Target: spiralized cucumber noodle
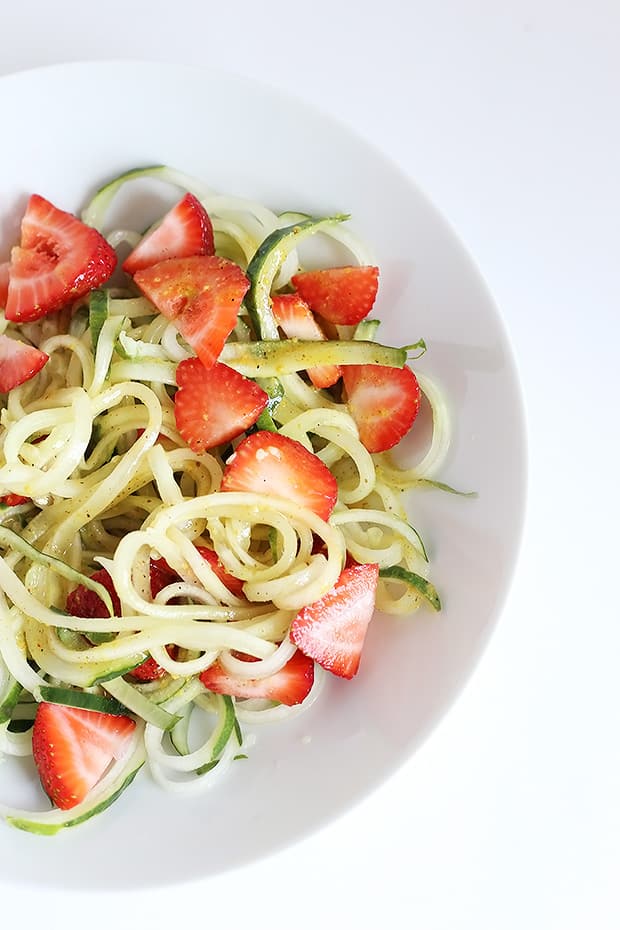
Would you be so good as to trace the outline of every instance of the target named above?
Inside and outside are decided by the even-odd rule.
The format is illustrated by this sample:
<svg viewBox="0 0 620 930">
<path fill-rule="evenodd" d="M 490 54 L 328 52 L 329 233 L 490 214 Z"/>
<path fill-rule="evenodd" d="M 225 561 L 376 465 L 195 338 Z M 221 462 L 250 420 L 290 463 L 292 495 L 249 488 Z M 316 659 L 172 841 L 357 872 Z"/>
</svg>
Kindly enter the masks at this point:
<svg viewBox="0 0 620 930">
<path fill-rule="evenodd" d="M 236 757 L 245 756 L 258 724 L 276 722 L 306 709 L 318 696 L 325 675 L 317 665 L 313 688 L 304 703 L 291 707 L 260 699 L 236 699 L 208 692 L 197 677 L 217 659 L 231 676 L 261 678 L 279 671 L 296 652 L 287 632 L 297 611 L 325 595 L 337 581 L 348 552 L 356 561 L 377 563 L 380 570 L 397 566 L 421 580 L 429 577 L 425 549 L 406 512 L 403 490 L 436 477 L 449 447 L 450 425 L 441 390 L 426 377 L 418 378 L 433 417 L 432 436 L 418 463 L 402 471 L 387 453 L 369 454 L 347 407 L 294 372 L 281 376 L 285 394 L 276 412 L 280 431 L 316 453 L 338 480 L 338 502 L 329 520 L 277 496 L 218 490 L 229 448 L 196 455 L 176 430 L 173 396 L 177 363 L 195 355 L 172 324 L 130 286 L 108 290 L 106 316 L 94 347 L 86 299 L 76 308 L 21 325 L 20 333 L 51 358 L 39 374 L 7 395 L 0 421 L 0 494 L 22 495 L 28 501 L 2 511 L 0 528 L 15 532 L 26 545 L 19 548 L 0 535 L 0 694 L 16 693 L 11 720 L 31 717 L 44 687 L 56 685 L 119 698 L 138 722 L 127 757 L 115 763 L 92 794 L 91 807 L 121 787 L 128 772 L 146 760 L 155 781 L 172 792 L 202 792 L 223 776 Z M 108 228 L 108 211 L 115 196 L 135 178 L 155 178 L 198 196 L 213 221 L 217 254 L 235 260 L 244 270 L 265 238 L 300 215 L 274 213 L 262 204 L 215 192 L 196 180 L 164 167 L 128 173 L 98 193 L 81 217 L 104 233 L 114 248 L 134 247 L 142 235 L 136 230 Z M 123 608 L 121 616 L 87 619 L 65 613 L 67 597 L 81 576 L 89 576 L 103 566 L 108 570 Z M 424 587 L 407 584 L 393 576 L 379 578 L 376 606 L 382 612 L 409 615 L 427 600 Z M 349 250 L 351 264 L 372 264 L 372 254 L 341 222 L 317 233 Z M 31 752 L 31 731 L 17 732 L 8 719 L 0 723 L 0 756 L 28 756 Z M 196 545 L 212 546 L 226 570 L 244 583 L 245 600 L 232 594 L 198 553 Z M 180 579 L 152 597 L 148 569 L 152 558 L 163 558 Z M 167 673 L 155 682 L 130 682 L 123 677 L 149 654 Z M 63 812 L 25 812 L 0 804 L 0 812 L 13 821 L 35 817 L 51 831 L 67 817 Z M 285 288 L 302 265 L 297 249 L 291 249 L 276 274 L 275 289 Z M 251 340 L 251 328 L 243 310 L 230 341 Z M 240 652 L 253 658 L 250 677 Z"/>
</svg>

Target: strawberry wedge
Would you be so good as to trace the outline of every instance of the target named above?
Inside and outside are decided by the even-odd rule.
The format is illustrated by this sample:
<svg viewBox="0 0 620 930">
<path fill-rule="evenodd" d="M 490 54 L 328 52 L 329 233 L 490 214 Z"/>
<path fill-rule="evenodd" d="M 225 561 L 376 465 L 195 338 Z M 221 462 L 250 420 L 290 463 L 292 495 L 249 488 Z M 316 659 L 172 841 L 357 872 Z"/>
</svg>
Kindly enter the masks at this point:
<svg viewBox="0 0 620 930">
<path fill-rule="evenodd" d="M 257 431 L 241 442 L 226 466 L 220 487 L 221 491 L 248 491 L 271 496 L 279 496 L 311 510 L 324 520 L 328 519 L 336 503 L 338 489 L 336 481 L 329 470 L 317 456 L 307 450 L 301 443 L 277 433 L 266 431 Z"/>
<path fill-rule="evenodd" d="M 9 277 L 9 262 L 0 262 L 0 309 L 4 309 L 6 305 L 8 293 Z"/>
<path fill-rule="evenodd" d="M 298 650 L 282 669 L 272 675 L 262 679 L 249 677 L 243 679 L 230 675 L 218 661 L 201 673 L 200 680 L 209 691 L 241 698 L 261 698 L 275 701 L 290 706 L 301 703 L 308 695 L 314 680 L 314 661 Z"/>
<path fill-rule="evenodd" d="M 213 255 L 215 250 L 213 228 L 209 215 L 195 195 L 189 193 L 166 214 L 160 224 L 152 231 L 145 236 L 125 260 L 122 267 L 128 273 L 133 275 L 137 271 L 151 266 L 163 260 L 173 258 L 183 258 L 198 255 Z"/>
<path fill-rule="evenodd" d="M 353 325 L 365 318 L 372 309 L 377 295 L 379 270 L 376 266 L 346 266 L 343 267 L 301 272 L 292 277 L 292 282 L 300 295 L 315 313 L 334 324 Z"/>
<path fill-rule="evenodd" d="M 210 368 L 214 365 L 237 321 L 237 314 L 250 283 L 241 268 L 231 261 L 215 256 L 201 255 L 162 261 L 150 267 L 137 271 L 134 277 L 135 282 L 142 292 L 162 314 L 172 321 L 206 367 Z"/>
<path fill-rule="evenodd" d="M 105 618 L 109 616 L 106 606 L 96 593 L 82 585 L 78 585 L 68 596 L 66 602 L 66 611 L 73 616 L 90 619 L 99 618 Z M 164 587 L 176 581 L 177 577 L 163 560 L 151 560 L 150 569 L 151 595 L 153 598 Z M 154 681 L 164 676 L 166 671 L 150 656 L 142 663 L 131 671 L 131 676 L 135 679 L 141 681 Z M 121 605 L 111 577 L 106 569 L 101 569 L 91 575 L 91 579 L 103 585 L 110 595 L 115 615 L 121 616 Z"/>
<path fill-rule="evenodd" d="M 259 385 L 224 364 L 216 362 L 211 368 L 206 368 L 198 358 L 191 358 L 179 362 L 176 375 L 179 389 L 175 395 L 174 406 L 176 426 L 185 441 L 193 451 L 199 454 L 238 436 L 255 423 L 268 401 L 268 395 Z"/>
<path fill-rule="evenodd" d="M 83 223 L 71 214 L 59 209 L 39 195 L 33 194 L 30 198 L 21 226 L 21 243 L 11 251 L 8 290 L 5 313 L 7 319 L 16 322 L 29 322 L 58 310 L 103 284 L 112 274 L 117 262 L 116 254 L 99 232 Z"/>
<path fill-rule="evenodd" d="M 34 723 L 32 741 L 33 755 L 42 786 L 56 807 L 66 810 L 79 804 L 99 781 L 113 761 L 124 756 L 136 725 L 132 718 L 44 702 L 39 704 Z"/>
<path fill-rule="evenodd" d="M 421 400 L 421 393 L 416 377 L 408 366 L 401 369 L 383 366 L 364 365 L 360 366 L 343 366 L 343 380 L 346 391 L 349 410 L 358 427 L 361 441 L 369 452 L 374 453 L 387 450 L 395 446 L 411 428 L 419 412 Z"/>
<path fill-rule="evenodd" d="M 277 323 L 288 338 L 313 341 L 320 341 L 328 339 L 306 303 L 299 295 L 293 294 L 275 295 L 272 300 L 272 310 Z M 322 365 L 307 369 L 308 376 L 315 387 L 320 388 L 327 388 L 333 386 L 338 380 L 341 374 L 341 368 L 336 365 Z"/>
<path fill-rule="evenodd" d="M 355 676 L 358 670 L 363 646 L 368 626 L 373 615 L 378 577 L 378 564 L 353 564 L 343 570 L 333 589 L 317 601 L 303 608 L 291 622 L 290 638 L 304 654 L 335 675 L 349 679 Z"/>
<path fill-rule="evenodd" d="M 0 393 L 5 393 L 26 382 L 41 370 L 49 358 L 47 354 L 32 346 L 10 338 L 5 335 L 0 335 Z"/>
</svg>

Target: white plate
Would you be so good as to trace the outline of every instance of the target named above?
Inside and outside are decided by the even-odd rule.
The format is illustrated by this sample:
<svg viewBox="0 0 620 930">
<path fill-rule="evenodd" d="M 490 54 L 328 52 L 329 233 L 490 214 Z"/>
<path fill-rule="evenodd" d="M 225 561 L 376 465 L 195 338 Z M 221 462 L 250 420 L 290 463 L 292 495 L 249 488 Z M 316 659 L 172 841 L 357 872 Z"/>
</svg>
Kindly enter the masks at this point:
<svg viewBox="0 0 620 930">
<path fill-rule="evenodd" d="M 522 409 L 515 369 L 502 322 L 481 278 L 452 231 L 412 183 L 372 147 L 338 123 L 290 97 L 239 78 L 154 63 L 113 62 L 69 65 L 11 75 L 0 80 L 0 111 L 14 145 L 3 145 L 0 157 L 0 260 L 14 240 L 27 195 L 36 190 L 63 208 L 78 211 L 96 188 L 119 172 L 138 165 L 166 163 L 196 175 L 218 189 L 258 199 L 278 210 L 352 213 L 352 226 L 374 247 L 382 275 L 376 315 L 383 319 L 382 341 L 403 344 L 424 337 L 430 349 L 417 366 L 443 384 L 454 414 L 454 442 L 441 479 L 480 493 L 475 501 L 431 491 L 416 495 L 411 517 L 430 549 L 433 576 L 445 606 L 439 615 L 421 610 L 411 621 L 377 617 L 371 626 L 360 673 L 352 683 L 331 679 L 317 704 L 298 719 L 261 731 L 249 760 L 234 764 L 229 778 L 200 799 L 183 800 L 160 792 L 145 772 L 106 814 L 52 839 L 31 836 L 0 824 L 1 882 L 88 888 L 138 887 L 199 878 L 249 862 L 298 839 L 337 816 L 385 780 L 411 754 L 449 706 L 472 671 L 502 608 L 516 556 L 525 498 L 525 445 Z M 10 790 L 6 764 L 0 770 L 0 795 Z"/>
</svg>

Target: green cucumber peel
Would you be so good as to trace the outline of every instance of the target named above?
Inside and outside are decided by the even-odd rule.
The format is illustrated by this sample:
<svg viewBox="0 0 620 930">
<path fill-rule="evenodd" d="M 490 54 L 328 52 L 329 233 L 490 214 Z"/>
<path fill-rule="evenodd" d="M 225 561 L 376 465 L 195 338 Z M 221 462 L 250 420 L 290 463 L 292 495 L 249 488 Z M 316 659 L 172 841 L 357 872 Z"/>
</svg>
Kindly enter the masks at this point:
<svg viewBox="0 0 620 930">
<path fill-rule="evenodd" d="M 116 677 L 107 681 L 104 685 L 105 690 L 115 698 L 130 711 L 142 718 L 145 722 L 150 723 L 160 729 L 167 731 L 172 729 L 181 719 L 178 715 L 172 714 L 159 705 L 153 702 L 145 695 L 121 677 Z"/>
<path fill-rule="evenodd" d="M 249 264 L 246 273 L 251 285 L 244 303 L 257 336 L 265 340 L 279 340 L 278 328 L 271 307 L 271 292 L 275 278 L 279 269 L 289 253 L 304 239 L 318 232 L 323 228 L 340 223 L 349 219 L 348 215 L 339 214 L 321 218 L 311 217 L 282 228 L 277 229 L 267 237 L 259 247 Z"/>
<path fill-rule="evenodd" d="M 0 544 L 6 548 L 18 551 L 35 563 L 46 566 L 68 580 L 80 584 L 97 594 L 108 610 L 110 617 L 114 616 L 114 610 L 111 597 L 105 586 L 97 582 L 58 559 L 42 552 L 27 542 L 18 535 L 4 526 L 0 526 Z"/>
<path fill-rule="evenodd" d="M 34 718 L 20 718 L 10 720 L 7 728 L 10 733 L 18 734 L 27 732 L 34 726 Z"/>
<path fill-rule="evenodd" d="M 240 746 L 241 745 L 240 734 L 233 701 L 231 697 L 227 695 L 221 695 L 224 705 L 223 717 L 220 724 L 220 729 L 213 747 L 211 760 L 196 769 L 196 774 L 201 775 L 211 770 L 218 763 L 220 755 L 226 746 L 234 729 Z"/>
<path fill-rule="evenodd" d="M 341 340 L 311 341 L 288 339 L 284 340 L 265 340 L 247 343 L 227 343 L 218 359 L 245 376 L 253 378 L 278 377 L 320 365 L 378 365 L 388 367 L 403 368 L 407 360 L 407 349 L 385 346 L 371 341 Z"/>
<path fill-rule="evenodd" d="M 470 498 L 478 498 L 478 492 L 474 491 L 462 491 L 451 486 L 443 482 L 432 479 L 424 478 L 416 479 L 415 485 L 418 486 L 433 488 L 458 496 Z"/>
<path fill-rule="evenodd" d="M 422 595 L 432 608 L 437 611 L 441 610 L 441 602 L 437 591 L 434 585 L 426 579 L 416 573 L 407 570 L 399 566 L 391 566 L 379 570 L 379 577 L 389 580 L 394 580 L 402 582 L 413 588 Z"/>
<path fill-rule="evenodd" d="M 109 315 L 109 292 L 102 289 L 96 289 L 91 292 L 89 299 L 89 328 L 90 328 L 93 353 L 96 351 L 98 341 L 101 330 Z"/>
<path fill-rule="evenodd" d="M 169 184 L 182 190 L 189 191 L 202 200 L 208 193 L 208 188 L 191 176 L 165 165 L 151 165 L 130 170 L 114 178 L 102 187 L 98 189 L 90 202 L 82 212 L 81 218 L 84 223 L 97 229 L 101 232 L 105 215 L 114 198 L 121 188 L 127 183 L 140 178 L 152 178 Z"/>
<path fill-rule="evenodd" d="M 366 319 L 358 323 L 353 334 L 353 340 L 358 341 L 375 341 L 376 333 L 380 325 L 380 320 L 376 319 Z"/>
<path fill-rule="evenodd" d="M 40 688 L 41 699 L 46 702 L 117 716 L 126 716 L 129 710 L 116 699 L 75 689 L 52 686 L 45 686 Z"/>
<path fill-rule="evenodd" d="M 415 343 L 404 347 L 404 348 L 408 353 L 416 351 L 418 353 L 410 357 L 414 360 L 418 359 L 424 355 L 427 350 L 427 346 L 424 339 L 422 338 Z"/>
<path fill-rule="evenodd" d="M 0 695 L 0 725 L 10 721 L 15 708 L 19 701 L 22 690 L 21 684 L 14 679 L 9 673 L 4 688 Z"/>
<path fill-rule="evenodd" d="M 110 807 L 133 781 L 144 762 L 143 757 L 113 791 L 93 806 L 89 806 L 88 800 L 84 801 L 73 810 L 81 809 L 79 814 L 69 812 L 61 819 L 58 815 L 65 813 L 56 809 L 39 815 L 35 813 L 28 817 L 14 817 L 9 815 L 5 818 L 9 824 L 18 829 L 35 834 L 51 836 L 66 828 L 76 826 L 88 820 Z"/>
</svg>

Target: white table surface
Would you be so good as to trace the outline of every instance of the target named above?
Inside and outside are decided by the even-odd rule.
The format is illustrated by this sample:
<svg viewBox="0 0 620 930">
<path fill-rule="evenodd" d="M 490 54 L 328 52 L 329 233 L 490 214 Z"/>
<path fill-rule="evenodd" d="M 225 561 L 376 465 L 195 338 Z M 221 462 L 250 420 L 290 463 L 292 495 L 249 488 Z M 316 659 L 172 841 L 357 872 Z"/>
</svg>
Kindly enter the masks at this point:
<svg viewBox="0 0 620 930">
<path fill-rule="evenodd" d="M 207 63 L 283 86 L 348 123 L 387 152 L 423 188 L 460 235 L 490 285 L 510 332 L 521 375 L 527 408 L 531 473 L 528 514 L 520 562 L 498 629 L 465 692 L 416 756 L 373 796 L 329 827 L 284 852 L 249 867 L 183 888 L 101 896 L 3 890 L 0 911 L 3 927 L 15 910 L 15 927 L 166 927 L 413 927 L 425 930 L 564 930 L 620 927 L 619 610 L 612 583 L 618 575 L 619 348 L 620 84 L 620 5 L 614 0 L 567 3 L 559 0 L 417 0 L 278 2 L 241 0 L 217 6 L 204 0 L 56 2 L 4 4 L 0 24 L 0 73 L 66 60 L 125 57 Z M 4 126 L 1 145 L 14 144 Z"/>
</svg>

